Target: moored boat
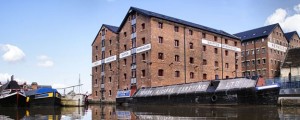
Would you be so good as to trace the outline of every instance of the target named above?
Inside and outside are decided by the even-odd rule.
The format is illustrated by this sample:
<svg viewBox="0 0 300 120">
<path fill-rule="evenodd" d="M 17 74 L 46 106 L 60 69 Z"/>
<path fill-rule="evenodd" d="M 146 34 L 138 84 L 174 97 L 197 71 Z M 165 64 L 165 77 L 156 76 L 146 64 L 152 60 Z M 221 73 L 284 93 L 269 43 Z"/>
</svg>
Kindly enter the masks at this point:
<svg viewBox="0 0 300 120">
<path fill-rule="evenodd" d="M 70 91 L 69 93 L 64 96 L 63 95 L 61 100 L 62 106 L 75 106 L 80 107 L 85 106 L 86 100 L 86 95 L 82 94 L 77 94 L 73 91 Z"/>
<path fill-rule="evenodd" d="M 15 80 L 13 80 L 13 76 L 12 76 L 10 81 L 9 81 L 5 84 L 3 84 L 0 88 L 0 107 L 24 107 L 26 104 L 26 97 L 24 92 Z"/>
<path fill-rule="evenodd" d="M 119 91 L 116 100 L 118 104 L 165 104 L 197 104 L 228 105 L 251 104 L 270 104 L 274 105 L 277 104 L 277 100 L 279 93 L 280 87 L 276 84 L 264 86 L 256 86 L 258 80 L 254 80 L 245 78 L 237 78 L 233 79 L 221 80 L 208 81 L 192 83 L 176 85 L 165 86 L 157 87 L 152 87 L 139 89 L 134 93 L 130 93 L 130 91 Z"/>
<path fill-rule="evenodd" d="M 61 96 L 59 92 L 55 89 L 51 88 L 39 88 L 35 90 L 31 90 L 26 92 L 27 98 L 28 107 L 29 106 L 61 106 Z"/>
</svg>

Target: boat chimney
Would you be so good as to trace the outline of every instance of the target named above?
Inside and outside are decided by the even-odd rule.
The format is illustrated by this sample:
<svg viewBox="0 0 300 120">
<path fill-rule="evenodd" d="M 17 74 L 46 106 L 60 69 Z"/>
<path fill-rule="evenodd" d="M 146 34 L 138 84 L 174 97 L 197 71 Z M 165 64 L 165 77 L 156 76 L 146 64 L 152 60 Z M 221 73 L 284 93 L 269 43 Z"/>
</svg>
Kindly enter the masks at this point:
<svg viewBox="0 0 300 120">
<path fill-rule="evenodd" d="M 14 75 L 11 76 L 11 81 L 15 80 L 14 79 Z"/>
</svg>

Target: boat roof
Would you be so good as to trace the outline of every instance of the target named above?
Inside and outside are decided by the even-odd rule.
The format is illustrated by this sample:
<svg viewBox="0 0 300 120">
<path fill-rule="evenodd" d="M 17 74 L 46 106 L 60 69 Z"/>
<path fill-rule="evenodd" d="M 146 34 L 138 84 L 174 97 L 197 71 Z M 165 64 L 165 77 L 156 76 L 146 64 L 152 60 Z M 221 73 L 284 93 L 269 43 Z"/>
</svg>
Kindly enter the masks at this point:
<svg viewBox="0 0 300 120">
<path fill-rule="evenodd" d="M 21 89 L 21 88 L 16 81 L 12 80 L 4 84 L 0 87 L 0 92 L 1 92 L 6 89 Z"/>
<path fill-rule="evenodd" d="M 36 93 L 38 94 L 43 93 L 53 92 L 57 92 L 57 90 L 56 89 L 48 88 L 41 88 L 37 89 Z"/>
</svg>

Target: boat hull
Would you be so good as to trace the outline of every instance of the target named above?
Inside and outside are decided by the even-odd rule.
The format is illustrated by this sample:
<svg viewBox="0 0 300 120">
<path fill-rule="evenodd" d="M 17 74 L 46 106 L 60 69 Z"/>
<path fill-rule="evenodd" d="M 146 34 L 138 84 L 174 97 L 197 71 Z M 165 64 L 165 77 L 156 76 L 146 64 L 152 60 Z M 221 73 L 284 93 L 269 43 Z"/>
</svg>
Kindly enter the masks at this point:
<svg viewBox="0 0 300 120">
<path fill-rule="evenodd" d="M 116 101 L 119 104 L 191 104 L 212 105 L 238 105 L 245 104 L 266 105 L 276 105 L 279 93 L 280 87 L 266 89 L 262 90 L 258 90 L 254 88 L 242 89 L 236 89 L 224 91 L 212 92 L 206 92 L 190 94 L 172 95 L 153 96 L 143 97 L 133 97 L 117 98 Z"/>
<path fill-rule="evenodd" d="M 26 105 L 26 97 L 25 95 L 18 92 L 14 92 L 16 93 L 11 93 L 7 95 L 3 96 L 0 97 L 0 107 L 25 107 Z"/>
<path fill-rule="evenodd" d="M 60 97 L 61 96 L 55 95 L 59 93 L 54 93 L 53 92 L 54 96 L 50 94 L 52 94 L 52 93 L 48 93 L 47 92 L 48 96 L 33 95 L 29 97 L 29 106 L 32 106 L 30 107 L 35 106 L 61 106 L 61 99 Z"/>
</svg>

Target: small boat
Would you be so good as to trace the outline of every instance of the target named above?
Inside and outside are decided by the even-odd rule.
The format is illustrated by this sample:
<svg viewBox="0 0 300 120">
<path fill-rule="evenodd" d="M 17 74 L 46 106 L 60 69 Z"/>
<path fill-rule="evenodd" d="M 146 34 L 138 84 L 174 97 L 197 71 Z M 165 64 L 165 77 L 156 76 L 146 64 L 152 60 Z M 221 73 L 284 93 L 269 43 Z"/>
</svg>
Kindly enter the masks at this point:
<svg viewBox="0 0 300 120">
<path fill-rule="evenodd" d="M 39 88 L 35 90 L 31 90 L 26 92 L 27 98 L 28 106 L 61 106 L 61 96 L 59 92 L 55 89 L 51 88 Z"/>
<path fill-rule="evenodd" d="M 23 90 L 13 78 L 13 76 L 12 76 L 10 81 L 9 81 L 5 84 L 3 84 L 0 88 L 0 107 L 25 107 L 26 105 L 26 96 L 24 91 Z"/>
</svg>

